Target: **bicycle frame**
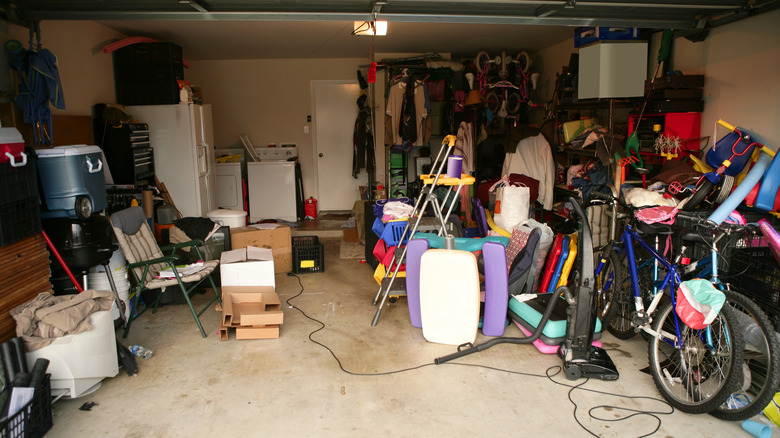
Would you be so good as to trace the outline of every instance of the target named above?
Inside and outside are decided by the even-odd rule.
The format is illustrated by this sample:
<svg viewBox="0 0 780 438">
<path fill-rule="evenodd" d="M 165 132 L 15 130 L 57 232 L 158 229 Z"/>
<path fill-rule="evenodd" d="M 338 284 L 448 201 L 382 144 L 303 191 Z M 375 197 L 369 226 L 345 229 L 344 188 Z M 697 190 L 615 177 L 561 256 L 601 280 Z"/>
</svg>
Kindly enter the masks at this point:
<svg viewBox="0 0 780 438">
<path fill-rule="evenodd" d="M 503 51 L 501 56 L 494 59 L 489 58 L 485 58 L 476 78 L 480 92 L 491 105 L 490 100 L 495 100 L 492 104 L 491 112 L 498 113 L 503 108 L 508 114 L 515 115 L 520 109 L 522 103 L 528 102 L 528 92 L 527 88 L 528 74 L 524 70 L 519 61 L 511 60 Z M 492 64 L 498 67 L 498 80 L 494 82 L 488 82 L 489 71 Z M 514 64 L 516 71 L 516 83 L 511 80 L 509 72 L 509 66 Z M 515 98 L 516 106 L 508 107 L 511 96 Z"/>
<path fill-rule="evenodd" d="M 670 296 L 673 308 L 677 306 L 675 292 L 681 280 L 677 265 L 669 262 L 662 256 L 634 230 L 629 223 L 621 234 L 621 240 L 612 244 L 611 249 L 617 249 L 620 253 L 625 252 L 627 262 L 628 274 L 631 285 L 631 292 L 634 299 L 635 317 L 637 319 L 632 318 L 632 326 L 636 320 L 642 322 L 636 326 L 650 335 L 662 340 L 678 349 L 682 347 L 682 338 L 679 319 L 675 317 L 675 333 L 658 333 L 651 329 L 652 317 L 660 303 L 665 288 L 670 286 Z M 651 258 L 644 262 L 642 266 L 652 261 L 654 265 L 654 278 L 653 295 L 650 303 L 646 308 L 644 303 L 639 285 L 638 269 L 634 244 L 636 242 L 642 248 L 649 252 Z M 666 269 L 666 274 L 660 286 L 656 287 L 659 266 Z M 602 257 L 595 271 L 598 277 L 606 262 L 606 257 Z M 709 327 L 706 337 L 710 338 Z"/>
</svg>

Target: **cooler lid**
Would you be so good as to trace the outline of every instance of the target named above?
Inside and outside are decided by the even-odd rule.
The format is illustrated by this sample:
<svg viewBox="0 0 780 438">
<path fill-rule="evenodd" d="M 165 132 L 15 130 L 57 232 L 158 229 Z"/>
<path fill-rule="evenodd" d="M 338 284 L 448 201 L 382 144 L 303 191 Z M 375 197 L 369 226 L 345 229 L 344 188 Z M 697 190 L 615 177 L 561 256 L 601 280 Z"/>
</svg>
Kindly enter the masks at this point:
<svg viewBox="0 0 780 438">
<path fill-rule="evenodd" d="M 24 140 L 21 134 L 16 128 L 12 127 L 2 127 L 0 130 L 0 144 L 5 144 L 24 143 Z"/>
<path fill-rule="evenodd" d="M 77 155 L 84 155 L 92 153 L 100 153 L 101 151 L 100 147 L 93 145 L 69 145 L 67 146 L 59 146 L 51 148 L 41 148 L 36 150 L 37 155 L 41 158 L 70 156 Z"/>
</svg>

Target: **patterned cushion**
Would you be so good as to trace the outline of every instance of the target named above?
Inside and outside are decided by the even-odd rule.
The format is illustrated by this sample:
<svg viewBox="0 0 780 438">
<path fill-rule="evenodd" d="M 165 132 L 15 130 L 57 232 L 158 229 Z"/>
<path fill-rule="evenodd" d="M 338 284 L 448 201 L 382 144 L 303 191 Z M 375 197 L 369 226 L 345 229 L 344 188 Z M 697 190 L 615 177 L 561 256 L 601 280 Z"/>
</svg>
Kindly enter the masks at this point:
<svg viewBox="0 0 780 438">
<path fill-rule="evenodd" d="M 220 261 L 214 260 L 204 262 L 203 268 L 199 271 L 190 275 L 182 277 L 182 282 L 187 283 L 198 281 L 211 273 L 218 265 Z M 174 278 L 156 278 L 146 284 L 146 288 L 152 289 L 169 286 L 177 285 L 178 281 Z"/>
<path fill-rule="evenodd" d="M 531 231 L 525 231 L 514 229 L 512 232 L 506 251 L 507 267 L 508 272 L 513 262 L 519 252 L 526 246 L 530 232 Z"/>
</svg>

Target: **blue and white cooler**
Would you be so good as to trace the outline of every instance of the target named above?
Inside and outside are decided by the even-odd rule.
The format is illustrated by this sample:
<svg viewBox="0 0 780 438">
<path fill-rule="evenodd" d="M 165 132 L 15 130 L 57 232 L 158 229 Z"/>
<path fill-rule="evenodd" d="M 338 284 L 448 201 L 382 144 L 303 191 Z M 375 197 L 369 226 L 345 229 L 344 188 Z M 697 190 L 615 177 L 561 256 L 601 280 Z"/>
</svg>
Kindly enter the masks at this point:
<svg viewBox="0 0 780 438">
<path fill-rule="evenodd" d="M 89 218 L 93 212 L 101 211 L 107 207 L 106 188 L 103 169 L 102 152 L 98 146 L 90 145 L 56 146 L 49 149 L 38 149 L 38 170 L 42 191 L 42 217 L 46 218 L 65 217 L 84 219 Z"/>
</svg>

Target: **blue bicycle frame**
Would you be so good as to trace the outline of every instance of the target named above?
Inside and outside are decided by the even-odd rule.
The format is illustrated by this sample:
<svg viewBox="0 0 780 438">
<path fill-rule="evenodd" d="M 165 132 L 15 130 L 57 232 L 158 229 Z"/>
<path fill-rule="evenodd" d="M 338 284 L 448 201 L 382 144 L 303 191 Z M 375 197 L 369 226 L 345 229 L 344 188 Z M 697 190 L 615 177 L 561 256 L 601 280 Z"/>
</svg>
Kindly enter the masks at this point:
<svg viewBox="0 0 780 438">
<path fill-rule="evenodd" d="M 676 264 L 670 263 L 662 256 L 635 231 L 629 223 L 625 228 L 621 236 L 621 241 L 626 255 L 628 272 L 631 283 L 631 290 L 635 306 L 636 314 L 645 321 L 639 328 L 653 336 L 658 337 L 676 348 L 682 348 L 682 339 L 679 319 L 675 317 L 675 336 L 673 340 L 659 333 L 654 332 L 649 326 L 649 319 L 645 318 L 654 313 L 663 295 L 662 291 L 668 286 L 670 287 L 670 295 L 672 306 L 676 309 L 676 301 L 675 292 L 681 280 Z M 653 288 L 653 299 L 646 309 L 639 286 L 638 272 L 635 253 L 634 241 L 651 254 L 653 262 L 667 270 L 661 285 Z M 654 280 L 657 280 L 657 266 L 654 270 Z"/>
</svg>

